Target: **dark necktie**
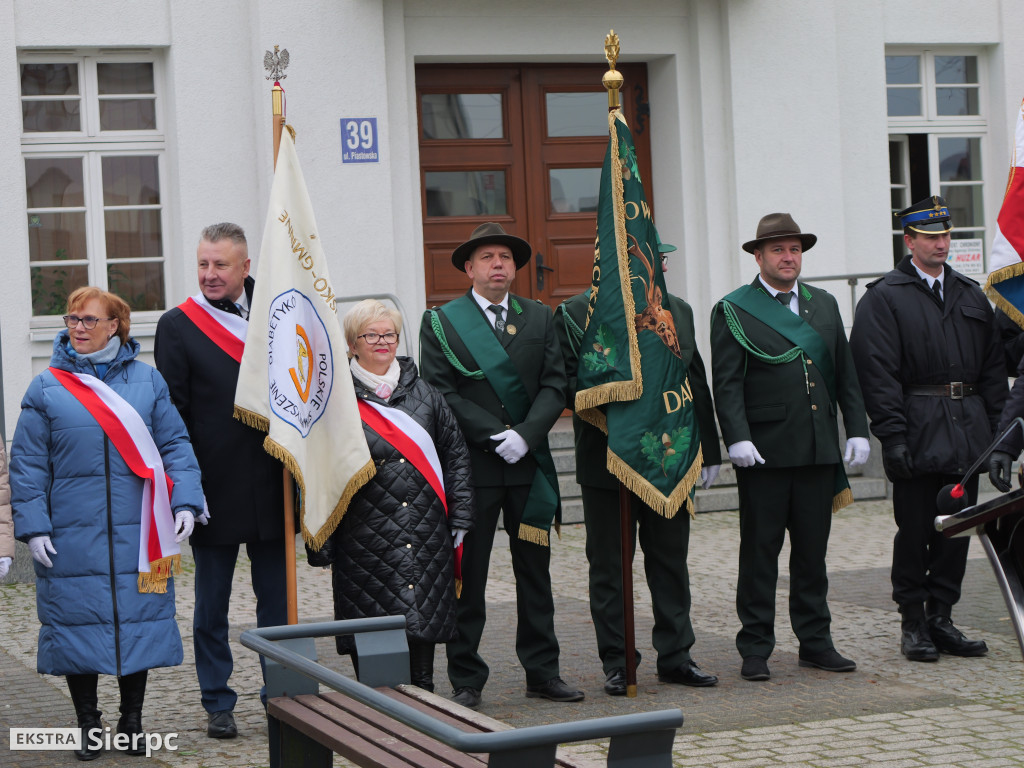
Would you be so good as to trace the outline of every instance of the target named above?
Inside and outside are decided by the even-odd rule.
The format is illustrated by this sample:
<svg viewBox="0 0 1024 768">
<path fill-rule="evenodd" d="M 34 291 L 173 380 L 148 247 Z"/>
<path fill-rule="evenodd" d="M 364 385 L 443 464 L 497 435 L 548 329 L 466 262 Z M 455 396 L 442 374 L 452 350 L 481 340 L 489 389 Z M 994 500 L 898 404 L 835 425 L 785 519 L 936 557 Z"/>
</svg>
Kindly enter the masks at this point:
<svg viewBox="0 0 1024 768">
<path fill-rule="evenodd" d="M 942 287 L 940 281 L 937 279 L 933 281 L 931 289 L 934 294 L 938 300 L 940 304 L 943 304 Z"/>
<path fill-rule="evenodd" d="M 495 314 L 496 318 L 494 326 L 496 332 L 499 336 L 503 334 L 505 327 L 505 321 L 503 317 L 504 308 L 500 305 L 493 304 L 489 306 L 489 310 Z"/>
<path fill-rule="evenodd" d="M 794 295 L 792 291 L 788 292 L 782 292 L 778 293 L 775 297 L 782 305 L 788 309 L 790 309 L 791 305 L 791 300 Z"/>
</svg>

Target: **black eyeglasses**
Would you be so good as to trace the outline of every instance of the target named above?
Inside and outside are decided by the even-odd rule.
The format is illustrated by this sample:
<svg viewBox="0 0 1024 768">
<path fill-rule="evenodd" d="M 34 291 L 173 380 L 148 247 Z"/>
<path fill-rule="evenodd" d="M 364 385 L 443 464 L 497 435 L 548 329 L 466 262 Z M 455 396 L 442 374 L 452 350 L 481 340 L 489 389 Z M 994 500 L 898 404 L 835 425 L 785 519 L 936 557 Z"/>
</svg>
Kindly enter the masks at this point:
<svg viewBox="0 0 1024 768">
<path fill-rule="evenodd" d="M 390 332 L 383 334 L 368 332 L 357 337 L 365 340 L 367 344 L 373 345 L 381 341 L 389 345 L 396 344 L 399 338 L 399 334 L 395 332 Z"/>
<path fill-rule="evenodd" d="M 110 317 L 104 318 L 99 318 L 91 316 L 81 317 L 74 315 L 67 315 L 62 318 L 68 329 L 75 329 L 80 322 L 86 330 L 93 330 L 100 320 L 110 320 L 115 319 Z"/>
</svg>

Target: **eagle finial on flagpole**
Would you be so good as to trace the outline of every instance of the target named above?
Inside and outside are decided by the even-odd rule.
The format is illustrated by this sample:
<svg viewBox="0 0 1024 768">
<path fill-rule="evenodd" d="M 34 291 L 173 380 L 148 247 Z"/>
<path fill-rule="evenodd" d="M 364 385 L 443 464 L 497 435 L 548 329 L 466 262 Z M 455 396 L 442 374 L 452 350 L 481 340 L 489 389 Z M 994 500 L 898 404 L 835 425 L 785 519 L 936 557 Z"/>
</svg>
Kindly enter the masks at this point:
<svg viewBox="0 0 1024 768">
<path fill-rule="evenodd" d="M 264 57 L 264 67 L 269 73 L 266 77 L 267 80 L 279 81 L 284 79 L 288 76 L 283 72 L 289 66 L 289 53 L 287 49 L 281 50 L 279 46 L 275 44 L 273 52 L 266 50 Z"/>
<path fill-rule="evenodd" d="M 608 99 L 609 109 L 614 109 L 620 107 L 619 96 L 619 90 L 625 80 L 615 67 L 620 53 L 619 38 L 612 29 L 605 37 L 605 56 L 609 64 L 609 71 L 602 76 L 602 83 L 608 91 Z"/>
</svg>

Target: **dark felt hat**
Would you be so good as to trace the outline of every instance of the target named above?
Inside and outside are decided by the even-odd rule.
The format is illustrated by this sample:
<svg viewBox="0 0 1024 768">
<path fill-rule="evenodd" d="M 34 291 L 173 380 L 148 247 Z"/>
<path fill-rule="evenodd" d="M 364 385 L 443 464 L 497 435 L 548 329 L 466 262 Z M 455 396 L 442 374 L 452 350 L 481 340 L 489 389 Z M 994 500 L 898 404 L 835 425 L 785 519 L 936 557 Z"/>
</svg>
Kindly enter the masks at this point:
<svg viewBox="0 0 1024 768">
<path fill-rule="evenodd" d="M 749 241 L 743 244 L 742 248 L 750 254 L 759 248 L 761 243 L 768 240 L 789 237 L 795 237 L 800 239 L 804 252 L 810 250 L 817 241 L 816 235 L 802 232 L 789 213 L 772 213 L 760 218 L 755 239 Z"/>
<path fill-rule="evenodd" d="M 940 233 L 952 230 L 951 218 L 944 199 L 939 196 L 931 196 L 915 203 L 897 214 L 900 220 L 900 226 L 920 233 Z"/>
<path fill-rule="evenodd" d="M 452 253 L 452 263 L 459 271 L 464 271 L 466 262 L 470 257 L 475 249 L 482 245 L 498 243 L 509 247 L 512 253 L 517 270 L 528 262 L 532 254 L 532 248 L 528 242 L 518 237 L 507 234 L 499 224 L 488 222 L 478 226 L 471 235 L 470 239 L 458 246 Z"/>
</svg>

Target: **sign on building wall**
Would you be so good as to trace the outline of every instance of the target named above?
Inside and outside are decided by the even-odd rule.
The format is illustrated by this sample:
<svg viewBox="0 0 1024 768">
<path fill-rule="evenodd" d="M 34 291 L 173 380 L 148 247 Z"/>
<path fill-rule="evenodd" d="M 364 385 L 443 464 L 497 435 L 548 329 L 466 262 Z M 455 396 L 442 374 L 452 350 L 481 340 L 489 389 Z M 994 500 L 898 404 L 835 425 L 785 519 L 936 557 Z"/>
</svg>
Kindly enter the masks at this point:
<svg viewBox="0 0 1024 768">
<path fill-rule="evenodd" d="M 341 129 L 342 163 L 371 163 L 379 162 L 377 123 L 377 118 L 341 118 L 340 123 Z"/>
<path fill-rule="evenodd" d="M 952 268 L 965 275 L 985 275 L 983 252 L 983 241 L 980 237 L 970 239 L 954 239 L 950 241 L 948 263 Z"/>
</svg>

